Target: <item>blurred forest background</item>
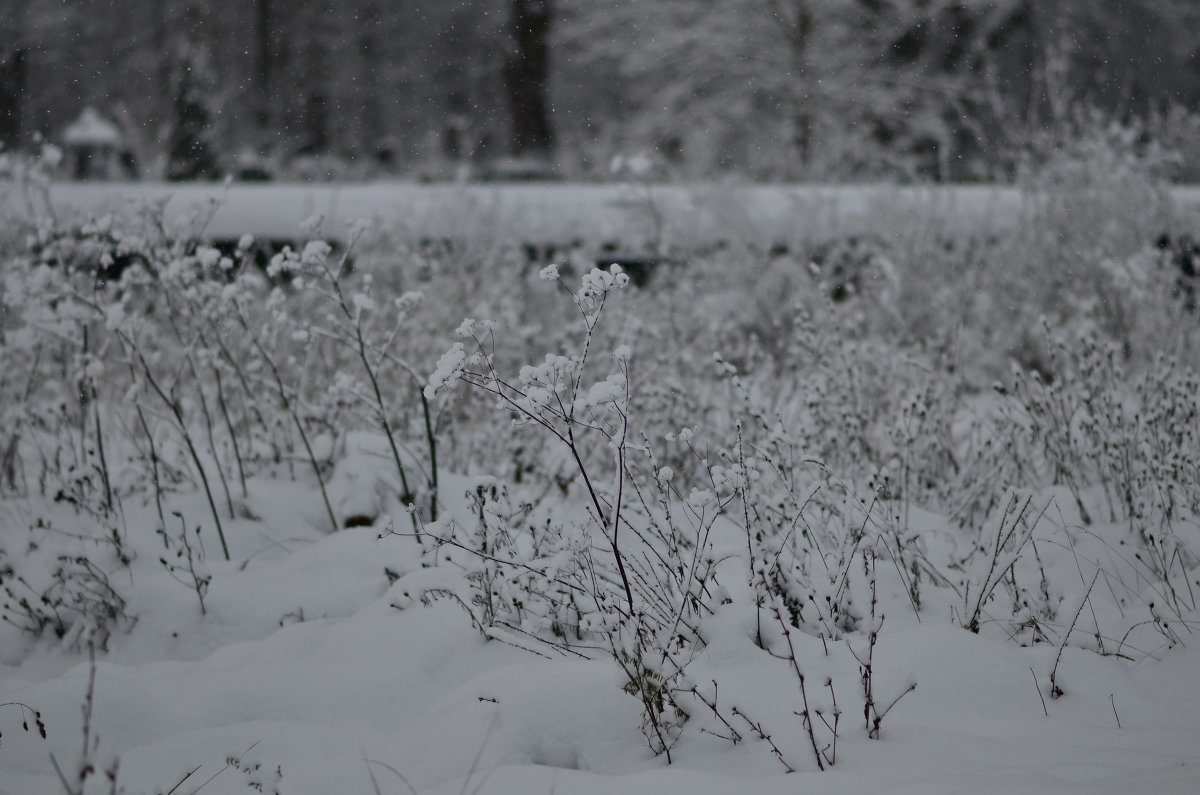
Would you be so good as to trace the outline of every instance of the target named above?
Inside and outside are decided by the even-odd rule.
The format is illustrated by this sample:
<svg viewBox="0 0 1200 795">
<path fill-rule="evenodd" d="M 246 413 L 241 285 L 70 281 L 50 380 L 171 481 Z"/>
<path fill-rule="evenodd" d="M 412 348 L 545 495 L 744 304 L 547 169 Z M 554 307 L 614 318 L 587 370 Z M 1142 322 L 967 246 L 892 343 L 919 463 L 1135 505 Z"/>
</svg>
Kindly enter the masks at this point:
<svg viewBox="0 0 1200 795">
<path fill-rule="evenodd" d="M 1176 181 L 1200 179 L 1200 0 L 240 0 L 0 0 L 0 142 L 11 151 L 55 140 L 90 105 L 120 130 L 128 177 L 198 179 L 234 174 L 246 178 L 356 179 L 389 175 L 433 179 L 484 175 L 602 179 L 623 168 L 651 179 L 738 178 L 778 180 L 1010 181 L 1038 159 L 1088 137 L 1113 137 L 1160 163 Z"/>
</svg>

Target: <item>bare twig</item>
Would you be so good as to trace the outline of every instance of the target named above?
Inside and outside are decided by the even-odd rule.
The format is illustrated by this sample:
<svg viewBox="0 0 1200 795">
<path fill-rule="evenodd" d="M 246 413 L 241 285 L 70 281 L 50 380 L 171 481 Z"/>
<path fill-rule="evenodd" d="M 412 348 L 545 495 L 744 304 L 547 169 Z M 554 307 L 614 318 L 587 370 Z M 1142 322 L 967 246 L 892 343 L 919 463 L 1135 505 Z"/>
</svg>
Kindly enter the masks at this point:
<svg viewBox="0 0 1200 795">
<path fill-rule="evenodd" d="M 1035 689 L 1038 694 L 1042 704 L 1045 716 L 1049 718 L 1048 710 L 1038 682 L 1033 668 L 1031 665 L 1029 669 L 1035 681 Z"/>
<path fill-rule="evenodd" d="M 1090 597 L 1091 592 L 1099 576 L 1099 569 L 1091 581 L 1069 626 L 1061 641 L 1050 676 L 1051 694 L 1052 698 L 1057 698 L 1065 694 L 1057 679 L 1057 670 L 1068 640 L 1082 612 Z"/>
</svg>

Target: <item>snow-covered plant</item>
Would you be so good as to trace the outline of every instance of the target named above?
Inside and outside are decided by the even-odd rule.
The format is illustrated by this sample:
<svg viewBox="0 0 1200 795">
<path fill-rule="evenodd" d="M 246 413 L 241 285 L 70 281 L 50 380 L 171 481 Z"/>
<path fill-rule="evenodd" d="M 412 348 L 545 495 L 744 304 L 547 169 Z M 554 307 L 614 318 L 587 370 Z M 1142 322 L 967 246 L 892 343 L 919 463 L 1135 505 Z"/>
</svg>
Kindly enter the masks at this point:
<svg viewBox="0 0 1200 795">
<path fill-rule="evenodd" d="M 1014 369 L 1011 388 L 1000 387 L 1008 398 L 1006 420 L 1026 434 L 1026 443 L 1012 452 L 1026 457 L 1026 470 L 1071 488 L 1087 520 L 1090 512 L 1104 511 L 1109 521 L 1126 521 L 1131 532 L 1143 534 L 1195 516 L 1200 512 L 1200 473 L 1196 463 L 1200 448 L 1195 395 L 1200 385 L 1200 374 L 1161 354 L 1142 373 L 1132 374 L 1117 350 L 1088 335 L 1069 346 L 1063 339 L 1055 339 L 1052 347 L 1059 377 L 1049 383 L 1036 374 Z M 1094 485 L 1101 488 L 1103 503 L 1089 506 L 1084 503 Z"/>
<path fill-rule="evenodd" d="M 1022 560 L 1027 546 L 1032 545 L 1039 521 L 1050 505 L 1034 506 L 1032 496 L 1011 493 L 1005 504 L 994 532 L 983 532 L 976 548 L 965 563 L 970 565 L 969 574 L 962 582 L 962 626 L 977 634 L 999 587 L 1009 595 L 1013 616 L 1020 618 L 1026 611 L 1034 618 L 1053 620 L 1055 613 L 1044 572 L 1036 586 L 1028 582 L 1018 582 L 1017 563 Z M 1031 605 L 1040 605 L 1040 609 L 1031 609 Z M 1041 597 L 1033 596 L 1038 591 Z"/>
<path fill-rule="evenodd" d="M 243 783 L 248 790 L 266 795 L 280 795 L 282 788 L 283 773 L 281 765 L 265 765 L 260 761 L 255 761 L 247 758 L 248 753 L 258 745 L 257 741 L 247 749 L 239 753 L 230 753 L 225 760 L 226 769 L 230 769 L 241 774 Z"/>
<path fill-rule="evenodd" d="M 334 258 L 329 244 L 317 239 L 309 242 L 300 254 L 285 256 L 274 265 L 294 273 L 294 287 L 315 299 L 312 315 L 287 317 L 294 338 L 302 344 L 314 345 L 324 341 L 333 345 L 337 356 L 347 356 L 357 363 L 361 379 L 340 367 L 330 385 L 331 397 L 364 407 L 386 441 L 398 478 L 398 501 L 403 505 L 424 504 L 429 521 L 438 520 L 438 474 L 436 422 L 431 402 L 422 391 L 423 380 L 400 350 L 411 316 L 424 300 L 419 291 L 410 291 L 398 296 L 388 296 L 374 289 L 374 274 L 368 272 L 352 280 L 349 259 L 366 226 L 361 224 L 352 229 L 350 244 L 340 258 Z M 409 392 L 420 402 L 426 459 L 417 471 L 423 470 L 424 494 L 419 493 L 412 466 L 401 452 L 407 427 L 397 425 L 396 414 L 408 401 L 401 397 L 402 385 L 394 382 L 393 373 L 408 384 Z"/>
<path fill-rule="evenodd" d="M 573 523 L 576 533 L 555 535 L 554 556 L 537 557 L 516 552 L 536 544 L 537 534 L 508 522 L 503 502 L 482 497 L 473 501 L 479 510 L 474 537 L 454 536 L 453 547 L 470 549 L 479 561 L 467 566 L 477 626 L 507 611 L 510 617 L 501 622 L 513 630 L 515 617 L 559 615 L 568 598 L 578 624 L 579 649 L 599 645 L 622 670 L 626 691 L 642 702 L 643 732 L 654 752 L 668 756 L 691 717 L 707 715 L 725 727 L 719 735 L 738 743 L 744 733 L 770 744 L 770 734 L 735 705 L 721 705 L 716 691 L 688 674 L 696 654 L 705 644 L 702 625 L 728 598 L 716 575 L 723 562 L 714 551 L 714 536 L 741 526 L 746 553 L 741 575 L 759 603 L 760 626 L 757 642 L 765 648 L 782 642 L 761 626 L 763 611 L 784 615 L 782 582 L 809 578 L 809 567 L 799 563 L 817 543 L 810 534 L 806 552 L 784 554 L 804 509 L 792 491 L 775 510 L 792 524 L 780 529 L 764 518 L 773 508 L 753 494 L 773 465 L 770 458 L 747 452 L 740 439 L 730 450 L 700 445 L 691 427 L 667 433 L 665 448 L 640 429 L 631 388 L 631 349 L 616 345 L 608 369 L 588 366 L 602 336 L 598 324 L 608 302 L 625 281 L 619 269 L 586 273 L 578 290 L 568 290 L 582 325 L 570 354 L 549 353 L 538 364 L 522 367 L 514 379 L 496 369 L 496 335 L 493 323 L 467 320 L 457 330 L 461 338 L 438 360 L 426 391 L 431 398 L 461 383 L 490 395 L 518 429 L 533 428 L 555 439 L 574 461 L 588 520 Z M 863 533 L 842 537 L 840 557 L 852 561 Z M 661 457 L 658 450 L 673 450 L 671 460 L 685 462 L 683 475 Z M 542 278 L 565 286 L 553 265 L 541 271 Z M 832 764 L 833 753 L 816 750 L 816 765 Z M 824 620 L 837 623 L 838 608 L 827 606 Z M 538 591 L 529 588 L 531 573 L 544 578 Z M 849 590 L 845 587 L 828 605 L 842 605 Z M 550 582 L 570 583 L 551 596 Z M 815 733 L 818 717 L 814 711 L 807 729 Z M 553 611 L 535 605 L 558 600 Z M 840 637 L 841 630 L 830 628 L 829 637 Z M 520 629 L 537 629 L 528 621 Z"/>
<path fill-rule="evenodd" d="M 1013 440 L 1004 450 L 1005 468 L 1022 477 L 1018 485 L 1033 486 L 1047 481 L 1067 488 L 1084 530 L 1093 524 L 1118 523 L 1125 526 L 1133 559 L 1116 558 L 1108 565 L 1114 576 L 1125 577 L 1135 570 L 1137 579 L 1148 578 L 1156 595 L 1136 597 L 1166 609 L 1174 621 L 1181 621 L 1196 607 L 1188 573 L 1196 566 L 1198 556 L 1178 530 L 1195 526 L 1200 510 L 1200 470 L 1195 466 L 1200 454 L 1195 395 L 1200 387 L 1200 375 L 1165 354 L 1135 374 L 1122 360 L 1118 351 L 1090 336 L 1071 343 L 1055 337 L 1051 348 L 1058 377 L 1049 383 L 1035 373 L 1015 370 L 1010 386 L 999 387 L 1007 401 L 996 425 L 1000 437 Z"/>
<path fill-rule="evenodd" d="M 128 395 L 163 415 L 171 423 L 186 449 L 193 473 L 202 486 L 225 559 L 231 558 L 219 507 L 216 488 L 203 456 L 205 451 L 209 454 L 231 518 L 234 511 L 225 469 L 217 452 L 213 428 L 213 415 L 205 394 L 206 380 L 200 377 L 201 370 L 209 370 L 214 356 L 204 340 L 214 332 L 208 326 L 217 292 L 192 269 L 205 258 L 202 250 L 199 256 L 175 260 L 160 278 L 170 286 L 163 292 L 164 300 L 174 302 L 167 329 L 178 347 L 163 345 L 155 336 L 162 331 L 143 316 L 125 313 L 123 302 L 109 309 L 97 304 L 95 311 L 104 312 L 107 327 L 122 350 L 124 362 L 133 376 Z"/>
<path fill-rule="evenodd" d="M 0 190 L 18 192 L 31 220 L 47 214 L 52 222 L 54 218 L 54 208 L 49 198 L 49 189 L 55 169 L 62 163 L 63 153 L 59 146 L 43 141 L 38 152 L 33 154 L 18 150 L 0 148 L 0 181 L 6 183 Z M 12 219 L 12 225 L 0 231 L 0 242 L 7 243 L 5 237 L 15 231 L 24 231 L 12 228 L 17 226 L 16 219 Z M 0 249 L 0 254 L 8 254 L 5 247 Z"/>
<path fill-rule="evenodd" d="M 196 595 L 202 616 L 207 614 L 205 599 L 212 577 L 205 564 L 205 554 L 201 540 L 200 528 L 196 527 L 193 533 L 194 541 L 190 538 L 185 520 L 180 512 L 172 512 L 179 521 L 179 532 L 177 536 L 169 533 L 165 527 L 160 529 L 166 551 L 160 558 L 160 562 L 164 568 L 177 582 L 190 588 Z"/>
<path fill-rule="evenodd" d="M 21 727 L 23 731 L 30 732 L 30 723 L 29 718 L 32 718 L 35 727 L 42 740 L 46 739 L 47 734 L 44 722 L 43 723 L 41 712 L 28 705 L 23 702 L 6 702 L 0 704 L 0 708 L 5 707 L 14 707 L 19 711 L 21 718 Z M 0 732 L 0 737 L 2 737 L 2 732 Z"/>
<path fill-rule="evenodd" d="M 486 638 L 499 640 L 542 653 L 550 651 L 571 656 L 580 654 L 573 647 L 590 646 L 591 640 L 582 630 L 582 616 L 593 609 L 588 598 L 586 573 L 579 568 L 590 542 L 578 526 L 553 522 L 547 517 L 537 520 L 530 515 L 531 505 L 512 506 L 505 486 L 492 477 L 479 477 L 465 495 L 472 522 L 463 524 L 447 518 L 420 526 L 422 536 L 435 541 L 435 547 L 425 553 L 429 566 L 461 566 L 465 587 L 458 590 L 445 584 L 425 589 L 420 598 L 425 603 L 448 597 L 468 611 L 474 624 Z"/>
<path fill-rule="evenodd" d="M 107 572 L 85 555 L 70 556 L 62 554 L 50 574 L 33 583 L 22 574 L 11 574 L 3 578 L 4 603 L 0 606 L 0 618 L 35 637 L 51 634 L 67 649 L 77 651 L 92 642 L 104 650 L 113 633 L 130 630 L 137 619 L 127 611 L 127 600 L 114 586 Z"/>
<path fill-rule="evenodd" d="M 461 382 L 495 396 L 498 409 L 511 413 L 515 425 L 537 425 L 560 441 L 575 460 L 589 503 L 590 519 L 600 530 L 611 550 L 629 612 L 635 611 L 633 593 L 620 548 L 621 513 L 624 503 L 629 424 L 627 409 L 629 400 L 628 369 L 631 352 L 627 346 L 620 346 L 611 354 L 616 367 L 606 378 L 585 385 L 585 374 L 601 314 L 611 294 L 628 283 L 628 278 L 616 267 L 607 272 L 596 269 L 584 276 L 582 286 L 571 295 L 582 319 L 584 334 L 575 356 L 547 354 L 541 363 L 522 367 L 516 379 L 510 379 L 494 370 L 494 323 L 466 319 L 455 332 L 472 343 L 470 351 L 464 342 L 456 342 L 440 359 L 423 392 L 427 400 Z M 604 439 L 614 460 L 612 488 L 604 487 L 582 439 L 593 435 Z M 548 281 L 560 281 L 556 267 L 548 266 L 541 275 Z"/>
<path fill-rule="evenodd" d="M 693 523 L 700 536 L 691 539 L 689 562 L 658 571 L 648 555 L 686 557 L 676 526 L 665 532 L 660 521 L 662 506 L 670 503 L 669 469 L 659 470 L 654 480 L 663 496 L 649 498 L 633 473 L 630 404 L 631 347 L 623 344 L 614 347 L 607 372 L 588 365 L 600 341 L 599 324 L 607 303 L 629 280 L 618 267 L 586 273 L 578 289 L 570 291 L 553 264 L 540 273 L 542 280 L 557 283 L 571 296 L 582 330 L 571 355 L 548 353 L 538 364 L 522 366 L 515 379 L 501 373 L 495 367 L 495 324 L 467 319 L 456 332 L 469 342 L 456 342 L 438 361 L 425 390 L 430 399 L 460 382 L 491 395 L 516 427 L 532 426 L 556 439 L 574 461 L 586 506 L 587 520 L 576 524 L 589 541 L 575 547 L 570 573 L 576 580 L 582 600 L 580 627 L 588 636 L 598 638 L 627 675 L 627 690 L 641 699 L 646 720 L 644 729 L 653 749 L 669 755 L 679 711 L 670 694 L 677 671 L 662 668 L 661 654 L 694 636 L 690 623 L 705 596 L 693 584 L 710 576 L 712 563 L 704 564 L 706 537 L 718 513 L 715 495 L 697 490 L 688 501 Z M 483 598 L 491 604 L 494 577 L 484 571 Z M 488 542 L 486 514 L 480 521 L 485 534 L 476 541 Z"/>
<path fill-rule="evenodd" d="M 89 782 L 103 776 L 110 794 L 115 794 L 118 790 L 120 759 L 117 755 L 103 764 L 99 758 L 99 738 L 94 725 L 96 668 L 95 655 L 95 643 L 89 638 L 87 645 L 89 660 L 88 682 L 81 708 L 82 714 L 82 745 L 80 754 L 73 765 L 64 770 L 53 753 L 50 754 L 50 760 L 65 795 L 84 795 L 89 789 Z"/>
</svg>

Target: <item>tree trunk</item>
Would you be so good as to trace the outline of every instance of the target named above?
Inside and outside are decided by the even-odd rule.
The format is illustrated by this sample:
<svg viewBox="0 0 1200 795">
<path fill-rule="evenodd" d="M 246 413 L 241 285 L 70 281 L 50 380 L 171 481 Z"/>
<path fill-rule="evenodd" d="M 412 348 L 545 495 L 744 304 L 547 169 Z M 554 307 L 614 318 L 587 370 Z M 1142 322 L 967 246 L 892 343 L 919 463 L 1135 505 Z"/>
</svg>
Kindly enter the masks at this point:
<svg viewBox="0 0 1200 795">
<path fill-rule="evenodd" d="M 256 114 L 256 122 L 261 145 L 265 146 L 269 144 L 272 130 L 272 97 L 273 27 L 272 4 L 271 0 L 256 0 L 255 43 L 255 81 L 257 105 Z"/>
<path fill-rule="evenodd" d="M 360 151 L 378 159 L 384 151 L 384 127 L 380 93 L 380 49 L 377 42 L 378 31 L 381 24 L 381 15 L 378 7 L 373 1 L 365 5 L 362 18 L 363 22 L 358 35 L 359 72 L 361 77 L 361 96 L 358 134 Z"/>
<path fill-rule="evenodd" d="M 511 115 L 511 153 L 516 156 L 531 154 L 546 155 L 553 149 L 554 141 L 549 109 L 549 37 L 553 5 L 551 0 L 512 0 L 509 28 L 513 46 L 506 51 L 503 67 L 503 78 Z"/>
<path fill-rule="evenodd" d="M 811 78 L 809 73 L 808 52 L 813 25 L 813 19 L 811 13 L 804 3 L 797 5 L 794 18 L 791 22 L 789 34 L 789 47 L 795 72 L 795 79 L 800 83 L 793 95 L 793 145 L 801 165 L 806 165 L 810 160 L 813 131 L 812 96 L 809 90 L 809 82 Z"/>
<path fill-rule="evenodd" d="M 24 48 L 18 48 L 10 55 L 0 51 L 5 60 L 0 63 L 0 144 L 7 148 L 16 148 L 21 144 L 22 134 L 23 100 L 26 93 L 26 57 L 28 51 Z"/>
</svg>

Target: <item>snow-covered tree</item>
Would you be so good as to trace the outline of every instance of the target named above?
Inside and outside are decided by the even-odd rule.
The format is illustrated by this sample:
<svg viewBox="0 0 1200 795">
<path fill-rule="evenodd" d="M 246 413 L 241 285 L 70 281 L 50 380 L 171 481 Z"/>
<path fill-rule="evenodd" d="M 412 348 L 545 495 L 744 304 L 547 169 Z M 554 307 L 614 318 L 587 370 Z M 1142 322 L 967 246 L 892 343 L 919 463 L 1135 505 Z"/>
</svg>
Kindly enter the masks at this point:
<svg viewBox="0 0 1200 795">
<path fill-rule="evenodd" d="M 1176 73 L 1194 45 L 1169 29 L 1200 9 L 1147 0 L 679 0 L 569 0 L 560 41 L 562 97 L 580 119 L 575 135 L 614 139 L 618 146 L 657 149 L 665 158 L 678 157 L 691 172 L 738 171 L 779 178 L 894 174 L 951 179 L 992 177 L 1007 167 L 1029 133 L 1072 103 L 1096 104 L 1117 113 L 1145 112 L 1149 97 L 1181 99 L 1189 83 Z M 571 102 L 593 86 L 602 105 Z M 1140 57 L 1150 46 L 1157 48 L 1154 60 Z M 1173 97 L 1163 87 L 1176 84 Z"/>
</svg>

